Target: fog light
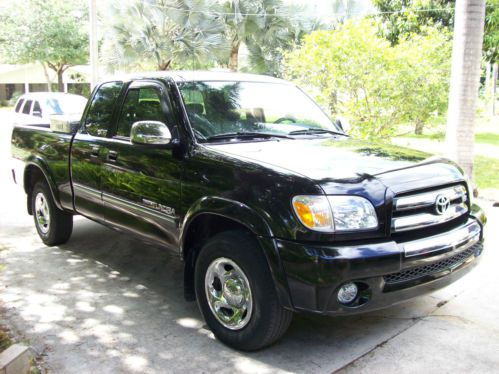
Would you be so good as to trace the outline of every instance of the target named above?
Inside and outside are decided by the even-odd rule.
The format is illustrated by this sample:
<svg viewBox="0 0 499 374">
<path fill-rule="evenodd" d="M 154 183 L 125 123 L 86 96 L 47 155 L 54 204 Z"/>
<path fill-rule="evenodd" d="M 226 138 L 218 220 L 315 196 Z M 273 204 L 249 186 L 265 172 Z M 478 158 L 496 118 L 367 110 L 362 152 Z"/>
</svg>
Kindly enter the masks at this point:
<svg viewBox="0 0 499 374">
<path fill-rule="evenodd" d="M 356 298 L 358 294 L 358 288 L 356 284 L 351 282 L 348 282 L 341 286 L 338 292 L 337 297 L 338 301 L 342 304 L 348 304 L 354 301 Z"/>
</svg>

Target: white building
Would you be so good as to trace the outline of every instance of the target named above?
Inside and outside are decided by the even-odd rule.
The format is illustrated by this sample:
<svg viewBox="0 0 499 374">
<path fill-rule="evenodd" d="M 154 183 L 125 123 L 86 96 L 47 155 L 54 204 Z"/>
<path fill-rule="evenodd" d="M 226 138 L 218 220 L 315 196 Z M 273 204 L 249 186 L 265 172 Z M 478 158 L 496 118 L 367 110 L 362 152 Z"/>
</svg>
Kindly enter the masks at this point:
<svg viewBox="0 0 499 374">
<path fill-rule="evenodd" d="M 4 101 L 8 100 L 16 93 L 39 92 L 48 90 L 48 85 L 44 70 L 41 64 L 11 65 L 0 64 L 0 101 Z M 90 68 L 86 65 L 72 67 L 67 69 L 63 76 L 64 84 L 64 91 L 67 92 L 82 94 L 88 93 L 89 90 Z M 57 90 L 57 80 L 56 73 L 50 69 L 46 69 L 52 84 L 53 90 Z"/>
</svg>

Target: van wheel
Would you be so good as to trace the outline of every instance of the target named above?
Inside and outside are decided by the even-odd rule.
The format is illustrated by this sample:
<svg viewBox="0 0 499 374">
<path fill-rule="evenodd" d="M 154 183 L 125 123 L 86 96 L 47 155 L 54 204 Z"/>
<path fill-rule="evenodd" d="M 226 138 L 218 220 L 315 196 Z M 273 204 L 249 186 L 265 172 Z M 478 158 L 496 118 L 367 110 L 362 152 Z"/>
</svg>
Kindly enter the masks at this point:
<svg viewBox="0 0 499 374">
<path fill-rule="evenodd" d="M 275 342 L 285 333 L 292 319 L 292 312 L 286 310 L 280 305 L 266 259 L 255 238 L 244 231 L 229 231 L 218 234 L 209 240 L 202 248 L 196 261 L 195 270 L 195 287 L 198 304 L 207 324 L 218 339 L 229 346 L 240 350 L 249 351 L 258 350 Z"/>
<path fill-rule="evenodd" d="M 48 186 L 45 182 L 40 181 L 36 183 L 33 189 L 31 197 L 32 210 L 35 224 L 39 236 L 46 245 L 51 246 L 62 244 L 68 241 L 71 235 L 73 226 L 73 218 L 72 214 L 61 210 L 56 207 Z"/>
</svg>

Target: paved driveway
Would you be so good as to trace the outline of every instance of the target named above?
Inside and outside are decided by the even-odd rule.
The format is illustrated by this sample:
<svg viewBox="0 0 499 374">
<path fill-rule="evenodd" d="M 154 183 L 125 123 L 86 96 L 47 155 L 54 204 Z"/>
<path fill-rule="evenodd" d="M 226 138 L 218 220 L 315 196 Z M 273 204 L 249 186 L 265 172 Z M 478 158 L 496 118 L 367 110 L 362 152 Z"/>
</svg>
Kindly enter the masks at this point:
<svg viewBox="0 0 499 374">
<path fill-rule="evenodd" d="M 336 371 L 385 373 L 398 372 L 430 373 L 453 372 L 499 372 L 499 279 L 497 267 L 499 257 L 496 245 L 499 239 L 499 209 L 487 206 L 489 214 L 488 247 L 481 265 L 474 272 L 446 289 L 387 310 L 354 317 L 330 318 L 296 315 L 288 332 L 279 343 L 263 351 L 249 354 L 231 350 L 215 340 L 205 325 L 195 303 L 184 301 L 182 291 L 182 263 L 159 247 L 150 246 L 81 218 L 76 218 L 72 239 L 64 246 L 48 248 L 38 239 L 30 216 L 26 215 L 24 194 L 13 185 L 8 170 L 8 129 L 0 118 L 0 256 L 0 287 L 1 323 L 6 324 L 22 339 L 26 340 L 42 355 L 45 368 L 54 373 L 178 373 L 211 372 L 272 373 L 276 372 L 329 373 Z"/>
</svg>

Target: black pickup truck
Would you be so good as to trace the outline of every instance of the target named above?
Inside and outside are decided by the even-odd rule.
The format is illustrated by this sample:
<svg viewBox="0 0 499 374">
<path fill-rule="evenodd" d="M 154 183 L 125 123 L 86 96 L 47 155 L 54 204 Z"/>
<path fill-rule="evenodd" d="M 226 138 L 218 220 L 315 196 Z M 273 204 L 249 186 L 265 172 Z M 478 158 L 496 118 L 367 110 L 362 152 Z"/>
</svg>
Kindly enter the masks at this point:
<svg viewBox="0 0 499 374">
<path fill-rule="evenodd" d="M 13 178 L 27 193 L 27 208 L 45 245 L 60 245 L 70 238 L 75 213 L 118 230 L 127 232 L 175 251 L 185 263 L 184 284 L 186 299 L 196 299 L 208 326 L 221 341 L 240 350 L 254 350 L 267 346 L 283 335 L 290 323 L 293 312 L 311 312 L 326 315 L 352 314 L 379 309 L 446 286 L 471 270 L 482 257 L 484 214 L 471 200 L 470 187 L 460 168 L 451 161 L 413 150 L 351 139 L 343 130 L 340 122 L 333 122 L 304 92 L 288 82 L 268 77 L 229 73 L 195 72 L 167 72 L 105 81 L 96 87 L 80 121 L 66 131 L 26 126 L 15 127 L 12 134 Z"/>
</svg>

